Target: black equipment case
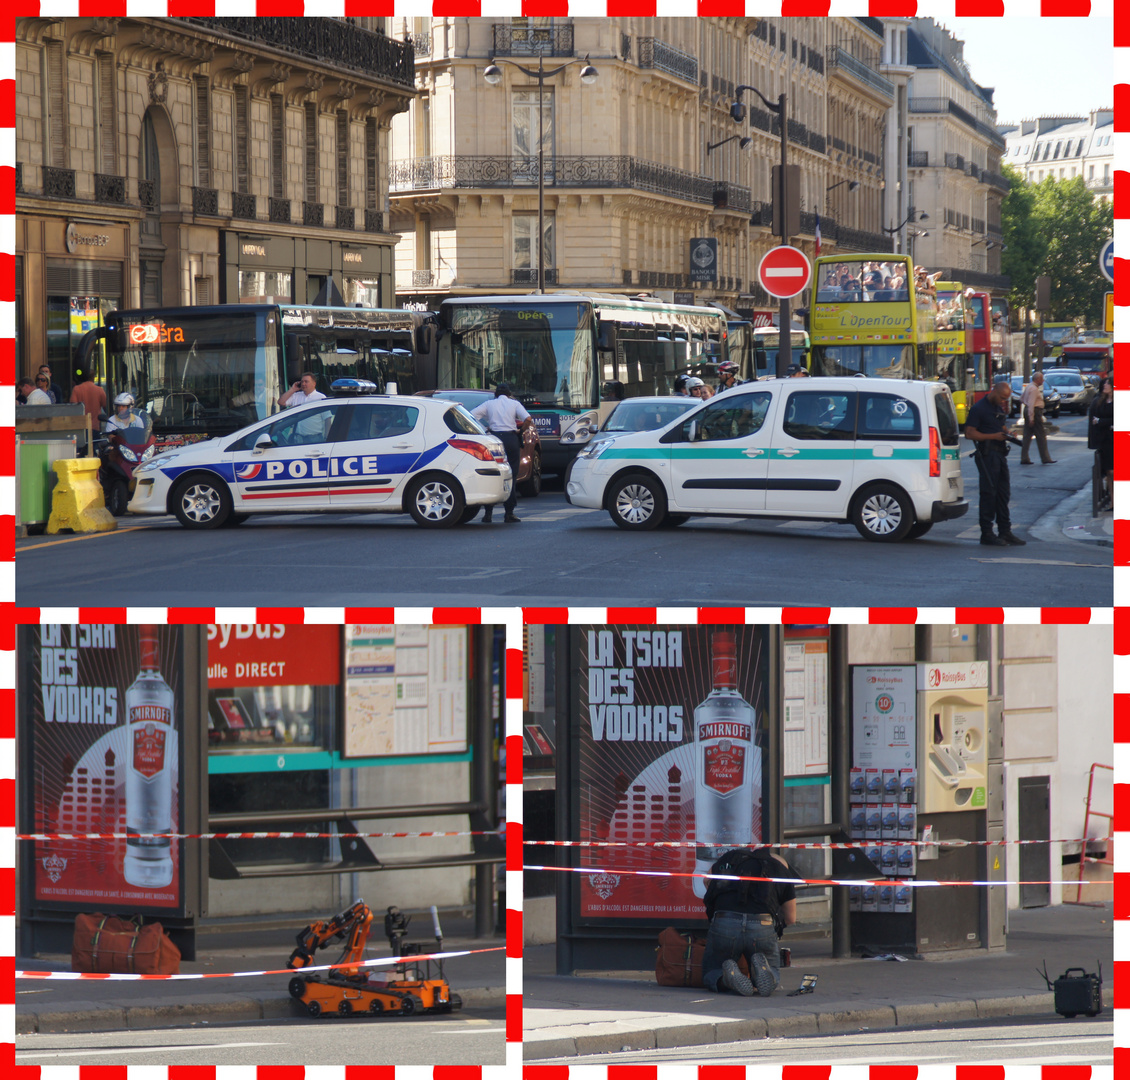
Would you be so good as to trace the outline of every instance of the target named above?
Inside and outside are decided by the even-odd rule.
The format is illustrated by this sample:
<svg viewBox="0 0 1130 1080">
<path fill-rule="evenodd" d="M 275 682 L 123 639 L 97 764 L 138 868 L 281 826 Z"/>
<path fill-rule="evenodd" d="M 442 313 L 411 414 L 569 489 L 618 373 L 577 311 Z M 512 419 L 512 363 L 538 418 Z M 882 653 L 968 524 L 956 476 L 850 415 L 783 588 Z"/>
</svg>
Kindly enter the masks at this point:
<svg viewBox="0 0 1130 1080">
<path fill-rule="evenodd" d="M 1053 982 L 1047 977 L 1046 964 L 1042 973 L 1049 989 L 1054 991 L 1054 1006 L 1057 1013 L 1067 1018 L 1072 1018 L 1081 1013 L 1093 1018 L 1103 1010 L 1102 995 L 1101 963 L 1098 964 L 1098 974 L 1088 973 L 1081 967 L 1070 968 Z"/>
</svg>

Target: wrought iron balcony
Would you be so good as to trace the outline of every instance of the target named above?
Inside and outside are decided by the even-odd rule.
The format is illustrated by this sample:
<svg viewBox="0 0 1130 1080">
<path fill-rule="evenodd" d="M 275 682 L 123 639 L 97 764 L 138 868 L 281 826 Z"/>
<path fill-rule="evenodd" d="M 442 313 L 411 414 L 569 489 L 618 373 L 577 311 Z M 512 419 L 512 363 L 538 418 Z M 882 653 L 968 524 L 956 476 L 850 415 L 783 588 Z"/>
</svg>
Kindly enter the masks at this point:
<svg viewBox="0 0 1130 1080">
<path fill-rule="evenodd" d="M 354 207 L 338 206 L 335 209 L 335 228 L 342 230 L 353 230 L 355 227 L 355 211 Z"/>
<path fill-rule="evenodd" d="M 965 158 L 961 155 L 950 153 L 946 153 L 944 157 L 946 167 L 965 172 Z"/>
<path fill-rule="evenodd" d="M 826 140 L 824 136 L 810 131 L 808 134 L 808 144 L 810 148 L 817 152 L 822 154 L 826 152 Z"/>
<path fill-rule="evenodd" d="M 492 26 L 493 36 L 493 56 L 543 56 L 570 57 L 574 55 L 574 35 L 572 23 L 556 26 L 514 26 L 497 22 Z"/>
<path fill-rule="evenodd" d="M 694 84 L 698 83 L 698 63 L 695 57 L 679 50 L 654 37 L 637 37 L 637 51 L 640 69 L 656 69 Z"/>
<path fill-rule="evenodd" d="M 126 179 L 122 176 L 94 173 L 95 189 L 94 196 L 96 203 L 125 204 Z"/>
<path fill-rule="evenodd" d="M 24 194 L 23 177 L 23 163 L 18 161 L 15 165 L 15 188 L 16 194 Z"/>
<path fill-rule="evenodd" d="M 43 177 L 43 193 L 46 198 L 76 198 L 76 177 L 75 170 L 50 167 L 44 167 L 42 171 Z"/>
<path fill-rule="evenodd" d="M 431 55 L 431 44 L 432 40 L 430 32 L 411 33 L 408 39 L 412 46 L 414 57 L 426 57 Z"/>
<path fill-rule="evenodd" d="M 889 252 L 893 250 L 893 237 L 884 233 L 875 234 L 867 231 L 837 226 L 835 232 L 835 241 L 840 249 L 861 252 Z"/>
<path fill-rule="evenodd" d="M 767 111 L 750 104 L 748 112 L 750 126 L 764 132 L 770 132 L 776 130 L 779 134 L 779 128 L 774 125 L 774 117 Z"/>
<path fill-rule="evenodd" d="M 156 182 L 148 179 L 139 179 L 138 184 L 138 196 L 141 206 L 148 211 L 155 211 L 158 207 L 158 198 Z"/>
<path fill-rule="evenodd" d="M 232 192 L 232 217 L 244 220 L 256 220 L 257 214 L 256 197 L 252 194 L 241 192 Z"/>
<path fill-rule="evenodd" d="M 750 189 L 723 181 L 715 181 L 713 191 L 713 204 L 716 209 L 726 209 L 749 213 L 751 205 Z"/>
<path fill-rule="evenodd" d="M 346 70 L 370 81 L 389 80 L 410 89 L 414 86 L 414 49 L 411 42 L 398 41 L 336 18 L 258 17 L 234 18 L 185 17 L 165 20 L 170 23 L 188 23 L 216 34 L 243 39 L 288 53 L 303 62 L 315 61 L 340 70 Z"/>
<path fill-rule="evenodd" d="M 324 204 L 319 203 L 303 202 L 303 226 L 309 226 L 320 227 L 324 226 Z"/>
<path fill-rule="evenodd" d="M 365 209 L 364 231 L 368 233 L 379 233 L 383 231 L 383 216 L 380 211 L 373 209 Z"/>
<path fill-rule="evenodd" d="M 209 216 L 218 216 L 218 190 L 213 188 L 192 187 L 193 211 L 194 215 Z"/>
<path fill-rule="evenodd" d="M 1008 179 L 1002 175 L 986 169 L 981 172 L 980 181 L 994 187 L 1006 192 L 1011 188 Z"/>
<path fill-rule="evenodd" d="M 834 46 L 828 49 L 828 63 L 830 68 L 845 71 L 874 90 L 887 99 L 894 100 L 894 85 L 888 80 L 874 71 L 867 65 L 838 46 Z"/>
<path fill-rule="evenodd" d="M 534 268 L 512 268 L 512 284 L 538 284 L 538 269 Z M 546 267 L 544 271 L 544 280 L 546 284 L 557 284 L 558 279 L 556 268 Z"/>
<path fill-rule="evenodd" d="M 413 270 L 411 274 L 412 282 L 412 286 L 417 287 L 429 287 L 433 285 L 433 270 Z"/>
<path fill-rule="evenodd" d="M 1005 148 L 1005 140 L 989 124 L 979 119 L 951 99 L 944 97 L 913 97 L 908 99 L 908 112 L 913 113 L 948 113 L 965 125 L 984 137 L 995 146 L 1001 149 Z"/>
<path fill-rule="evenodd" d="M 551 187 L 624 188 L 642 190 L 688 201 L 710 204 L 713 199 L 713 180 L 669 167 L 624 156 L 551 156 L 545 158 L 545 186 Z M 523 187 L 537 185 L 537 158 L 524 156 L 494 157 L 457 155 L 414 159 L 402 159 L 392 162 L 390 172 L 390 191 L 394 193 L 429 189 Z"/>
<path fill-rule="evenodd" d="M 929 167 L 929 153 L 926 151 L 908 151 L 908 167 Z"/>
<path fill-rule="evenodd" d="M 291 220 L 291 204 L 289 199 L 272 197 L 269 197 L 268 204 L 268 220 L 272 222 L 281 223 L 289 223 Z"/>
</svg>

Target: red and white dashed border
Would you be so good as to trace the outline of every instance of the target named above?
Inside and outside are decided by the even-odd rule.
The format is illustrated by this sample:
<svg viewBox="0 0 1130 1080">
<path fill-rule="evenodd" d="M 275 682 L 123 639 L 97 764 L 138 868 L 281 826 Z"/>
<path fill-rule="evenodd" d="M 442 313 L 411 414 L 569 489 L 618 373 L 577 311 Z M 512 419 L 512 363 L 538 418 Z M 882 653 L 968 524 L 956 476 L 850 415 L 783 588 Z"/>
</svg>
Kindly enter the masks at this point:
<svg viewBox="0 0 1130 1080">
<path fill-rule="evenodd" d="M 529 1080 L 567 1080 L 568 1075 L 618 1080 L 690 1080 L 694 1074 L 687 1067 L 525 1067 L 521 1064 L 522 850 L 522 628 L 524 622 L 732 622 L 931 623 L 986 622 L 1020 624 L 1077 622 L 1114 623 L 1116 708 L 1114 726 L 1116 782 L 1127 772 L 1125 743 L 1130 741 L 1130 679 L 1121 658 L 1130 653 L 1130 633 L 1121 601 L 1130 601 L 1130 553 L 1121 516 L 1115 525 L 1114 609 L 935 608 L 729 609 L 428 609 L 83 609 L 15 610 L 14 553 L 9 539 L 3 557 L 9 567 L 0 606 L 0 853 L 4 906 L 0 911 L 0 987 L 0 1040 L 7 1061 L 14 1055 L 15 851 L 15 623 L 94 621 L 151 622 L 329 622 L 362 621 L 495 623 L 506 625 L 507 974 L 506 1067 L 325 1066 L 305 1071 L 315 1080 L 517 1080 L 521 1069 Z M 847 2 L 762 4 L 737 0 L 622 0 L 434 0 L 322 0 L 317 15 L 555 16 L 816 15 L 857 15 L 865 5 Z M 0 382 L 14 383 L 14 42 L 13 19 L 0 22 L 0 126 L 9 129 L 0 149 Z M 243 15 L 302 15 L 305 7 L 293 0 L 172 0 L 147 3 L 117 0 L 48 1 L 16 5 L 20 13 L 61 16 L 194 14 Z M 874 15 L 993 16 L 1113 16 L 1114 0 L 957 0 L 953 3 L 875 2 L 867 10 Z M 1122 4 L 1115 20 L 1115 235 L 1119 251 L 1130 251 L 1130 233 L 1126 229 L 1130 115 L 1130 6 Z M 911 1080 L 914 1075 L 965 1080 L 1002 1080 L 1006 1066 L 910 1067 L 870 1067 L 868 1080 Z M 1130 404 L 1126 379 L 1127 319 L 1116 317 L 1118 461 L 1130 447 Z M 0 528 L 14 526 L 14 462 L 10 449 L 0 463 Z M 758 1077 L 792 1080 L 828 1080 L 832 1067 L 758 1067 Z M 744 1066 L 697 1069 L 697 1080 L 743 1080 Z M 294 1068 L 261 1066 L 257 1080 L 297 1080 Z M 1130 304 L 1130 279 L 1118 259 L 1116 305 Z M 14 414 L 13 400 L 0 396 L 0 427 L 11 440 Z M 132 1080 L 179 1080 L 167 1068 L 138 1068 Z M 861 1080 L 863 1068 L 835 1065 L 836 1080 Z M 43 1078 L 75 1080 L 75 1068 L 46 1068 Z M 1118 1009 L 1115 1023 L 1116 1061 L 1124 1054 L 1117 1046 L 1127 1041 Z M 1124 515 L 1128 492 L 1119 466 L 1117 504 Z M 193 1080 L 216 1080 L 215 1067 L 192 1068 Z M 1032 1067 L 1007 1066 L 1009 1078 L 1035 1077 Z M 1116 931 L 1115 963 L 1130 957 Z M 1117 890 L 1115 919 L 1130 917 Z M 1045 1080 L 1068 1079 L 1065 1069 L 1049 1069 Z M 23 1067 L 20 1080 L 32 1080 L 33 1068 Z M 1090 1070 L 1093 1076 L 1109 1076 L 1110 1068 Z M 1083 1080 L 1082 1070 L 1074 1069 L 1069 1080 Z M 1117 784 L 1116 803 L 1127 793 Z"/>
</svg>

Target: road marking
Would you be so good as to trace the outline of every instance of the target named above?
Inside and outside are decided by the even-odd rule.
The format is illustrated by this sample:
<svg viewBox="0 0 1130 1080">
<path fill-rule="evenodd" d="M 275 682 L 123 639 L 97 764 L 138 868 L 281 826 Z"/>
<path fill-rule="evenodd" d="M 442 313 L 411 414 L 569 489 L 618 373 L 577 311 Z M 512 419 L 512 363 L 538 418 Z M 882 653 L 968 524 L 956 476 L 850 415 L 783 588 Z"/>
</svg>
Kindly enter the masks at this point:
<svg viewBox="0 0 1130 1080">
<path fill-rule="evenodd" d="M 117 529 L 112 531 L 74 535 L 56 540 L 16 548 L 16 554 L 26 551 L 41 549 L 84 540 L 106 537 L 127 532 L 136 531 L 150 527 L 143 525 Z"/>
<path fill-rule="evenodd" d="M 110 1048 L 102 1049 L 92 1048 L 70 1051 L 50 1051 L 28 1052 L 17 1051 L 17 1057 L 24 1058 L 63 1057 L 75 1057 L 91 1055 L 158 1053 L 165 1049 L 170 1049 L 167 1044 L 163 1046 L 153 1046 L 130 1048 Z M 281 1042 L 239 1042 L 237 1043 L 203 1044 L 179 1043 L 175 1045 L 175 1050 L 209 1050 L 278 1045 L 287 1045 Z"/>
<path fill-rule="evenodd" d="M 1111 570 L 1110 565 L 1098 564 L 1090 564 L 1060 560 L 1008 557 L 1001 557 L 995 558 L 983 557 L 972 560 L 987 563 L 1010 563 L 1093 568 Z"/>
</svg>

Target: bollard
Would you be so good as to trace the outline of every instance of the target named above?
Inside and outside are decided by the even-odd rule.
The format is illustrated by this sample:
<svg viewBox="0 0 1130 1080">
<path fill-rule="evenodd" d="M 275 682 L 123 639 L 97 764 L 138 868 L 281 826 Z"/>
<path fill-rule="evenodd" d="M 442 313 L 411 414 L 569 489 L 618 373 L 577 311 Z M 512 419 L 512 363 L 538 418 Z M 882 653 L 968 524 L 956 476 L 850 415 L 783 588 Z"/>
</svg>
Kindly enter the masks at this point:
<svg viewBox="0 0 1130 1080">
<path fill-rule="evenodd" d="M 76 532 L 94 532 L 111 531 L 117 528 L 116 520 L 105 507 L 102 488 L 98 475 L 100 461 L 96 458 L 59 459 L 52 464 L 59 478 L 53 493 L 51 512 L 46 532 L 51 535 L 67 529 Z"/>
</svg>

